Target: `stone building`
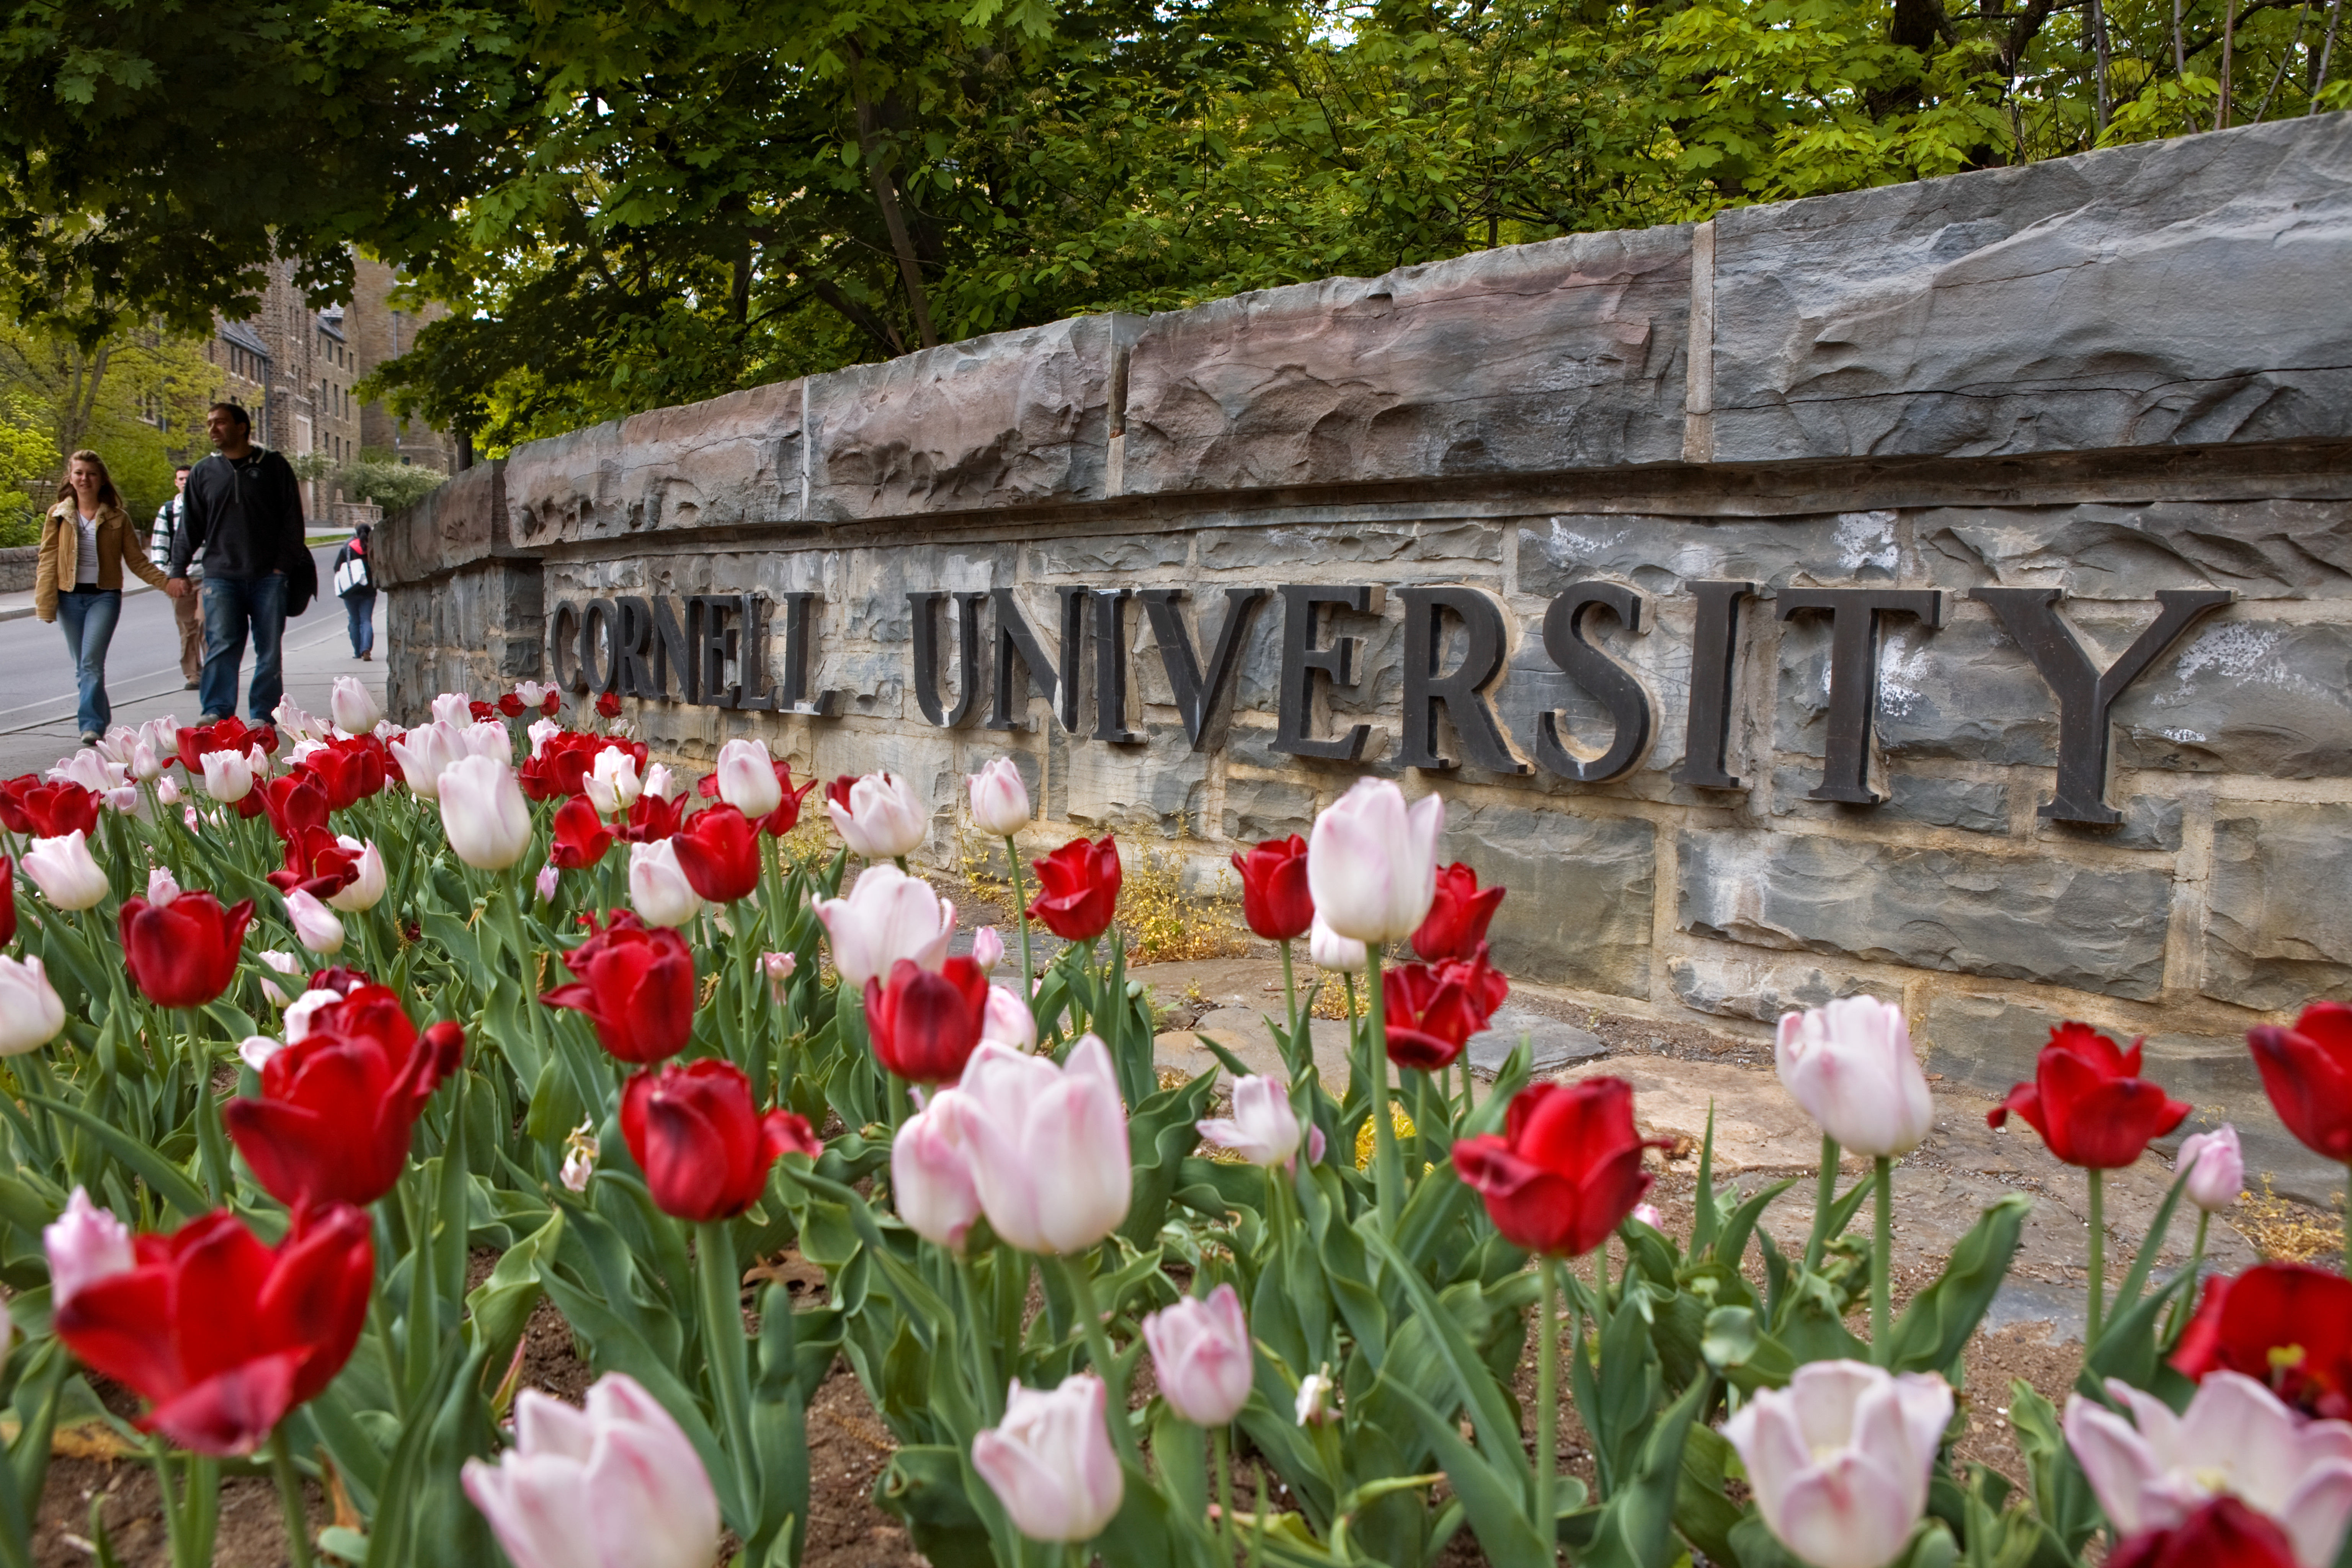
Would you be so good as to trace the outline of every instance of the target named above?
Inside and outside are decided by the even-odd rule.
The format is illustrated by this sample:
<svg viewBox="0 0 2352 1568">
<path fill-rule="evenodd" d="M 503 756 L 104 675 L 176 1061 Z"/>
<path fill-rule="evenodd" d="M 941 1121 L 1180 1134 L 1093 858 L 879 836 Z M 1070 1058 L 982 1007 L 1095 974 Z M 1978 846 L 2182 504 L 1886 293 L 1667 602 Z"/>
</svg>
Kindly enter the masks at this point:
<svg viewBox="0 0 2352 1568">
<path fill-rule="evenodd" d="M 395 308 L 389 298 L 399 280 L 397 271 L 384 263 L 362 257 L 357 259 L 354 300 L 346 314 L 346 330 L 360 378 L 410 349 L 419 330 L 448 314 L 446 305 L 428 303 L 421 312 Z M 372 457 L 453 473 L 457 466 L 455 442 L 448 434 L 413 419 L 397 416 L 383 403 L 367 405 L 361 410 L 361 450 Z"/>
</svg>

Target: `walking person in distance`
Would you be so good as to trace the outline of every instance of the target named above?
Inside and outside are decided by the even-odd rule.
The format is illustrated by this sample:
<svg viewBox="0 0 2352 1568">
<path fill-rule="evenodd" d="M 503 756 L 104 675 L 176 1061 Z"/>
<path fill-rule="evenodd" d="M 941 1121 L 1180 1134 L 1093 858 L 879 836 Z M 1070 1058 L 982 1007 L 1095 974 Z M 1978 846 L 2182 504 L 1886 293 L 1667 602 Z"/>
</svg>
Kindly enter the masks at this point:
<svg viewBox="0 0 2352 1568">
<path fill-rule="evenodd" d="M 302 505 L 297 479 L 284 456 L 252 443 L 250 417 L 240 405 L 226 402 L 211 405 L 205 426 L 216 451 L 195 466 L 187 483 L 183 525 L 173 547 L 169 590 L 175 597 L 187 595 L 193 560 L 203 551 L 205 564 L 201 585 L 205 652 L 198 690 L 203 722 L 215 722 L 235 714 L 238 674 L 249 636 L 256 659 L 247 694 L 247 722 L 267 725 L 282 695 L 282 637 L 285 620 L 302 612 L 317 590 L 316 569 L 305 543 Z"/>
<path fill-rule="evenodd" d="M 353 657 L 363 661 L 373 659 L 373 615 L 376 595 L 368 552 L 372 540 L 372 527 L 362 523 L 352 539 L 340 549 L 332 563 L 331 580 L 333 589 L 346 607 Z"/>
<path fill-rule="evenodd" d="M 111 711 L 104 679 L 107 653 L 119 617 L 125 566 L 155 587 L 165 587 L 165 575 L 137 549 L 132 524 L 102 460 L 91 450 L 72 453 L 58 501 L 44 520 L 35 584 L 35 613 L 41 621 L 61 623 L 77 673 L 79 736 L 84 746 L 96 744 L 111 721 Z"/>
<path fill-rule="evenodd" d="M 192 468 L 184 463 L 174 469 L 174 494 L 158 509 L 151 531 L 148 551 L 150 562 L 161 571 L 170 567 L 173 545 L 184 523 L 186 485 Z M 186 689 L 197 690 L 204 655 L 204 643 L 198 595 L 173 596 L 173 605 L 180 642 L 180 661 Z M 191 581 L 200 581 L 201 549 L 190 563 Z"/>
</svg>

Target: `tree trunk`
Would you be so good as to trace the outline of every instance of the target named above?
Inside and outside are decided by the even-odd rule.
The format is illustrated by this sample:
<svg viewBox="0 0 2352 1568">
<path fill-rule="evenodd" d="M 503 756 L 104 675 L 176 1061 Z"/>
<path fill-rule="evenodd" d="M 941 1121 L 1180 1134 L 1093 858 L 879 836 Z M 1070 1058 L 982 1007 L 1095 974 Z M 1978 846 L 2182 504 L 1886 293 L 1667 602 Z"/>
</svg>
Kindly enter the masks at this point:
<svg viewBox="0 0 2352 1568">
<path fill-rule="evenodd" d="M 895 178 L 887 163 L 888 150 L 882 136 L 879 118 L 862 83 L 856 83 L 853 70 L 853 84 L 861 150 L 867 177 L 894 252 L 920 345 L 928 349 L 938 342 L 931 321 L 919 258 L 898 199 Z"/>
</svg>

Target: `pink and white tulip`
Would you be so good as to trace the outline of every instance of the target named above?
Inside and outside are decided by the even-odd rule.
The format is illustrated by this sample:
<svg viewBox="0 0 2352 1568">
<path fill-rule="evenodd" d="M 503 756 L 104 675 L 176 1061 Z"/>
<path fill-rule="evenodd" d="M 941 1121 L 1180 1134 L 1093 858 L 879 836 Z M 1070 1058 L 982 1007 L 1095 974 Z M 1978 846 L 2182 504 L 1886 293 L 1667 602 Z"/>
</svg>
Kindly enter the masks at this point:
<svg viewBox="0 0 2352 1568">
<path fill-rule="evenodd" d="M 776 811 L 782 803 L 782 786 L 774 772 L 772 758 L 764 740 L 738 738 L 724 742 L 719 752 L 715 770 L 719 798 L 756 821 Z"/>
<path fill-rule="evenodd" d="M 105 900 L 110 889 L 104 872 L 91 855 L 84 831 L 78 829 L 60 837 L 37 838 L 19 858 L 19 868 L 51 904 L 62 910 L 79 910 L 93 908 Z"/>
<path fill-rule="evenodd" d="M 356 678 L 345 676 L 334 679 L 330 694 L 330 716 L 335 727 L 345 734 L 355 736 L 371 732 L 384 718 L 381 706 L 371 690 Z"/>
<path fill-rule="evenodd" d="M 1031 802 L 1017 766 L 1010 757 L 999 757 L 967 779 L 971 816 L 977 827 L 995 837 L 1009 837 L 1029 825 L 1033 816 Z"/>
<path fill-rule="evenodd" d="M 1108 1051 L 1091 1033 L 1079 1039 L 1063 1065 L 984 1040 L 966 1065 L 957 1093 L 968 1101 L 961 1123 L 983 1211 L 1000 1238 L 1024 1252 L 1068 1256 L 1092 1247 L 1112 1233 L 1126 1217 L 1132 1198 L 1126 1117 Z"/>
<path fill-rule="evenodd" d="M 613 818 L 627 811 L 637 800 L 644 787 L 638 774 L 635 757 L 632 752 L 609 746 L 596 753 L 591 770 L 583 778 L 583 789 L 599 814 Z"/>
<path fill-rule="evenodd" d="M 1233 1085 L 1233 1114 L 1230 1118 L 1203 1120 L 1195 1124 L 1198 1132 L 1209 1143 L 1238 1152 L 1247 1163 L 1264 1168 L 1285 1164 L 1294 1157 L 1301 1140 L 1301 1129 L 1290 1103 L 1287 1086 L 1276 1078 L 1251 1075 L 1239 1078 Z"/>
<path fill-rule="evenodd" d="M 631 845 L 628 869 L 629 902 L 637 914 L 650 925 L 675 928 L 690 921 L 704 906 L 678 864 L 673 841 L 663 840 L 653 843 Z"/>
<path fill-rule="evenodd" d="M 2239 1138 L 2233 1125 L 2226 1122 L 2211 1131 L 2192 1135 L 2182 1142 L 2175 1169 L 2187 1173 L 2187 1195 L 2200 1210 L 2210 1214 L 2234 1205 L 2243 1190 L 2245 1171 Z"/>
<path fill-rule="evenodd" d="M 309 891 L 298 887 L 285 894 L 288 916 L 298 941 L 307 950 L 325 958 L 340 952 L 347 937 L 341 921 L 327 905 Z"/>
<path fill-rule="evenodd" d="M 1123 1478 L 1106 1422 L 1107 1391 L 1102 1380 L 1087 1372 L 1073 1375 L 1052 1392 L 1012 1386 L 1003 1424 L 974 1436 L 972 1465 L 1005 1509 L 1015 1529 L 1030 1539 L 1052 1543 L 1090 1541 L 1108 1526 L 1123 1500 Z"/>
<path fill-rule="evenodd" d="M 893 1141 L 891 1159 L 892 1196 L 899 1217 L 919 1236 L 938 1245 L 960 1251 L 970 1227 L 982 1211 L 963 1135 L 964 1100 L 955 1089 L 944 1089 L 935 1094 L 924 1110 L 904 1122 Z"/>
<path fill-rule="evenodd" d="M 829 935 L 835 967 L 845 981 L 860 989 L 869 978 L 887 978 L 892 965 L 903 957 L 933 973 L 941 969 L 956 921 L 953 903 L 936 895 L 927 884 L 887 863 L 872 864 L 857 879 L 845 897 L 814 901 L 814 911 Z"/>
<path fill-rule="evenodd" d="M 411 729 L 388 742 L 388 748 L 411 792 L 422 800 L 433 801 L 438 798 L 440 777 L 460 758 L 469 754 L 462 741 L 458 728 L 442 721 Z"/>
<path fill-rule="evenodd" d="M 1939 1376 L 1913 1373 L 1898 1376 L 1859 1362 L 1838 1360 L 1801 1364 L 1783 1390 L 1761 1389 L 1722 1426 L 1723 1435 L 1740 1454 L 1760 1516 L 1777 1541 L 1813 1568 L 1884 1568 L 1901 1555 L 1926 1508 L 1932 1468 L 1954 1405 L 1950 1389 Z"/>
<path fill-rule="evenodd" d="M 63 1002 L 46 977 L 42 958 L 31 954 L 20 960 L 0 954 L 0 1057 L 22 1055 L 45 1046 L 62 1030 L 66 1016 Z"/>
<path fill-rule="evenodd" d="M 469 756 L 453 763 L 438 779 L 440 815 L 450 847 L 463 862 L 481 870 L 504 870 L 520 859 L 530 845 L 533 829 L 529 805 L 510 766 L 500 757 Z"/>
<path fill-rule="evenodd" d="M 1902 1009 L 1870 995 L 1835 999 L 1824 1007 L 1783 1015 L 1779 1024 L 1775 1056 L 1779 1076 L 1792 1097 L 1824 1132 L 1850 1152 L 1872 1157 L 1895 1157 L 1916 1148 L 1932 1127 L 1933 1107 L 1926 1077 L 1915 1055 Z"/>
<path fill-rule="evenodd" d="M 1254 1382 L 1254 1350 L 1238 1295 L 1231 1284 L 1220 1284 L 1205 1300 L 1189 1297 L 1145 1318 L 1141 1325 L 1160 1394 L 1180 1416 L 1197 1426 L 1218 1427 L 1233 1422 L 1247 1404 Z"/>
<path fill-rule="evenodd" d="M 110 1211 L 95 1206 L 85 1188 L 77 1184 L 58 1219 L 43 1228 L 43 1242 L 50 1275 L 50 1310 L 60 1309 L 73 1297 L 89 1285 L 137 1267 L 131 1229 Z"/>
<path fill-rule="evenodd" d="M 380 851 L 373 841 L 363 842 L 349 836 L 338 836 L 340 847 L 358 852 L 357 878 L 325 900 L 332 910 L 346 912 L 362 912 L 372 908 L 383 898 L 388 887 L 386 869 Z"/>
<path fill-rule="evenodd" d="M 1037 1040 L 1035 1018 L 1029 1005 L 1009 988 L 1000 984 L 990 986 L 984 1005 L 982 1037 L 1024 1052 L 1034 1049 Z"/>
<path fill-rule="evenodd" d="M 1339 800 L 1318 816 L 1309 838 L 1308 883 L 1318 917 L 1337 935 L 1369 944 L 1382 944 L 1410 937 L 1426 915 L 1435 893 L 1436 847 L 1444 821 L 1444 801 L 1433 794 L 1409 805 L 1396 784 L 1384 780 L 1361 777 Z"/>
<path fill-rule="evenodd" d="M 875 773 L 857 779 L 850 788 L 848 807 L 828 799 L 826 807 L 838 833 L 851 850 L 870 861 L 882 861 L 911 854 L 922 846 L 929 830 L 929 812 L 907 779 L 886 773 Z"/>
<path fill-rule="evenodd" d="M 214 751 L 203 754 L 202 764 L 205 792 L 211 799 L 225 804 L 235 804 L 251 792 L 254 773 L 247 755 L 229 751 Z"/>
<path fill-rule="evenodd" d="M 709 1568 L 717 1554 L 721 1521 L 715 1491 L 690 1441 L 669 1413 L 633 1379 L 609 1373 L 589 1388 L 583 1410 L 530 1389 L 519 1395 L 515 1408 L 516 1446 L 495 1465 L 467 1459 L 461 1479 L 467 1496 L 484 1515 L 515 1568 Z"/>
</svg>

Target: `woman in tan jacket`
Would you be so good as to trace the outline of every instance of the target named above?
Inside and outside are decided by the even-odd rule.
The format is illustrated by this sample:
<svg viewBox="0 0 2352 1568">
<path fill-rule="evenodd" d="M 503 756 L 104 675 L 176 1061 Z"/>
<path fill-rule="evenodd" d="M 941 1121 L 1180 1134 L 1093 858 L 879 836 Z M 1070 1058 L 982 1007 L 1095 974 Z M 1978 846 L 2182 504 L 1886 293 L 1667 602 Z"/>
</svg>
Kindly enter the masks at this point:
<svg viewBox="0 0 2352 1568">
<path fill-rule="evenodd" d="M 78 676 L 79 739 L 85 746 L 96 744 L 110 722 L 111 711 L 104 682 L 105 660 L 119 616 L 125 565 L 155 588 L 163 588 L 166 575 L 145 557 L 103 462 L 94 451 L 81 450 L 72 453 L 58 502 L 44 521 L 35 588 L 35 612 L 42 622 L 61 621 Z"/>
</svg>

